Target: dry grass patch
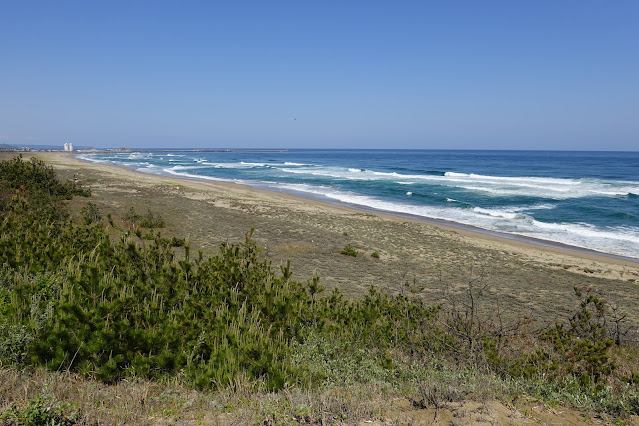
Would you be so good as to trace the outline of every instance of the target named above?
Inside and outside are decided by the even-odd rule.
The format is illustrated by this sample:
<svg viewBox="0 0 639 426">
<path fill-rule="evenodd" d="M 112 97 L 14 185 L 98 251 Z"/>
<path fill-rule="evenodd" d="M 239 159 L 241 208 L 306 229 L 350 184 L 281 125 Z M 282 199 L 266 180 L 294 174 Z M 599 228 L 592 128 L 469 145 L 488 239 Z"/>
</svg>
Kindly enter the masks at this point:
<svg viewBox="0 0 639 426">
<path fill-rule="evenodd" d="M 2 368 L 0 372 L 0 411 L 7 412 L 14 403 L 17 409 L 23 409 L 31 402 L 40 399 L 47 407 L 63 407 L 67 416 L 76 419 L 79 424 L 155 424 L 164 421 L 196 421 L 209 416 L 219 404 L 212 395 L 188 389 L 176 379 L 165 383 L 142 380 L 123 380 L 114 385 L 107 385 L 67 372 L 52 372 L 42 369 L 38 369 L 31 373 Z"/>
<path fill-rule="evenodd" d="M 296 243 L 278 244 L 269 248 L 269 251 L 274 254 L 282 255 L 290 257 L 303 254 L 313 253 L 317 251 L 316 246 L 312 244 L 301 242 Z"/>
</svg>

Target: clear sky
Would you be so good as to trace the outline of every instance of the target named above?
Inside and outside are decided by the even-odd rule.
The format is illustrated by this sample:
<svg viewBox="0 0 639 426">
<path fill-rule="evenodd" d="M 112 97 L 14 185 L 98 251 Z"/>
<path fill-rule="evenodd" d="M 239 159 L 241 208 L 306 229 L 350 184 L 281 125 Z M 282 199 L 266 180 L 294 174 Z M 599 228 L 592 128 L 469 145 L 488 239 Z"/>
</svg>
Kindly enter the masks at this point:
<svg viewBox="0 0 639 426">
<path fill-rule="evenodd" d="M 116 147 L 357 148 L 639 150 L 639 0 L 378 1 L 303 1 L 114 1 L 61 1 L 0 0 L 0 144 L 64 144 Z"/>
</svg>

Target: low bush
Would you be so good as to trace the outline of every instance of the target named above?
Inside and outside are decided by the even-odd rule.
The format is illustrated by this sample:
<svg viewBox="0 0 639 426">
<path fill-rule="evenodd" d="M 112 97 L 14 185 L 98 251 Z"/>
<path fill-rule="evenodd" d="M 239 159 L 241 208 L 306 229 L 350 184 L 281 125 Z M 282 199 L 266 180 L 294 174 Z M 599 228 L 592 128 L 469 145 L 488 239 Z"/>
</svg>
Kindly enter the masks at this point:
<svg viewBox="0 0 639 426">
<path fill-rule="evenodd" d="M 94 223 L 99 223 L 102 218 L 99 209 L 95 203 L 89 202 L 82 209 L 81 214 L 82 212 L 83 222 L 86 226 Z"/>
<path fill-rule="evenodd" d="M 133 224 L 141 227 L 148 228 L 162 228 L 166 225 L 160 214 L 154 213 L 149 210 L 146 215 L 141 215 L 136 213 L 134 208 L 132 206 L 129 211 L 124 218 L 129 221 Z"/>
<path fill-rule="evenodd" d="M 22 407 L 18 407 L 15 403 L 7 410 L 0 414 L 0 420 L 3 420 L 3 424 L 10 425 L 33 426 L 50 425 L 63 426 L 76 424 L 79 417 L 79 412 L 69 405 L 50 401 L 46 398 L 40 396 L 35 399 L 29 401 Z"/>
<path fill-rule="evenodd" d="M 355 257 L 358 255 L 358 251 L 350 244 L 348 244 L 341 250 L 341 254 L 342 254 Z"/>
</svg>

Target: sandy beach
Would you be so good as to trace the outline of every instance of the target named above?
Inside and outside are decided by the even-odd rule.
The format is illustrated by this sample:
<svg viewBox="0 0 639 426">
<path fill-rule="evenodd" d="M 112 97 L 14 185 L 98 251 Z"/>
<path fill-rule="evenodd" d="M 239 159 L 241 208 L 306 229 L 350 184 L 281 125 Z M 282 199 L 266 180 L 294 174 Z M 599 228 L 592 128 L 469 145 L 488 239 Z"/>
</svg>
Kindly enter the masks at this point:
<svg viewBox="0 0 639 426">
<path fill-rule="evenodd" d="M 529 315 L 543 322 L 565 318 L 577 305 L 573 287 L 592 288 L 615 304 L 635 322 L 639 319 L 639 263 L 613 257 L 534 244 L 454 227 L 380 213 L 374 213 L 229 183 L 194 180 L 146 174 L 105 164 L 89 163 L 75 158 L 68 153 L 37 153 L 36 157 L 52 165 L 63 179 L 76 177 L 90 187 L 93 193 L 91 200 L 105 213 L 111 213 L 116 223 L 133 207 L 138 212 L 160 214 L 167 224 L 162 234 L 188 237 L 193 247 L 202 249 L 205 255 L 214 252 L 222 241 L 239 241 L 253 227 L 255 240 L 275 266 L 290 259 L 295 279 L 306 280 L 316 273 L 327 290 L 337 287 L 348 296 L 356 297 L 365 294 L 371 285 L 394 292 L 403 291 L 407 282 L 426 300 L 434 303 L 443 299 L 445 288 L 463 292 L 470 279 L 480 279 L 486 284 L 489 309 L 497 307 L 508 316 Z M 70 203 L 71 211 L 78 212 L 89 200 L 77 199 Z M 348 243 L 358 251 L 357 257 L 340 254 Z M 371 256 L 375 251 L 380 257 Z"/>
</svg>

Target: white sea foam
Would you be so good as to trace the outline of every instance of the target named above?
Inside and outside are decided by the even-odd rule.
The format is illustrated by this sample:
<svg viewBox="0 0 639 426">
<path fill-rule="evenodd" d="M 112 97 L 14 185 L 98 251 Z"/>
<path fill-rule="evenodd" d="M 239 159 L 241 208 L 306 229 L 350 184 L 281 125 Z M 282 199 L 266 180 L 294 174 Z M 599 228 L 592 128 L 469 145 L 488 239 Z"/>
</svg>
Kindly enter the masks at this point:
<svg viewBox="0 0 639 426">
<path fill-rule="evenodd" d="M 216 168 L 240 169 L 253 168 L 268 168 L 290 166 L 311 166 L 306 164 L 286 162 L 284 163 L 251 162 L 242 161 L 236 162 L 210 162 L 203 159 L 195 159 L 198 163 L 212 166 Z M 298 170 L 296 169 L 289 169 L 292 170 Z"/>
<path fill-rule="evenodd" d="M 556 178 L 532 177 L 514 177 L 492 176 L 475 174 L 471 174 L 451 172 L 445 172 L 444 177 L 451 177 L 475 180 L 486 181 L 511 182 L 533 182 L 557 185 L 577 185 L 581 184 L 580 180 Z"/>
<path fill-rule="evenodd" d="M 613 188 L 606 190 L 598 190 L 593 192 L 603 195 L 610 196 L 622 196 L 635 195 L 639 195 L 639 186 L 620 186 L 622 187 Z"/>
<path fill-rule="evenodd" d="M 350 180 L 377 180 L 393 182 L 400 184 L 412 184 L 417 183 L 441 185 L 497 196 L 526 196 L 560 200 L 565 199 L 598 196 L 610 197 L 623 196 L 630 194 L 639 194 L 639 182 L 627 182 L 605 181 L 590 179 L 569 179 L 534 177 L 513 177 L 491 176 L 451 172 L 447 172 L 443 175 L 425 175 L 403 174 L 395 172 L 383 172 L 350 168 L 328 167 L 281 168 L 283 172 L 327 177 Z"/>
<path fill-rule="evenodd" d="M 175 171 L 184 170 L 206 169 L 210 167 L 204 165 L 176 165 L 166 169 L 169 170 Z"/>
<path fill-rule="evenodd" d="M 548 204 L 538 204 L 526 207 L 525 206 L 525 210 L 546 210 L 555 209 L 556 207 L 556 205 Z"/>
<path fill-rule="evenodd" d="M 246 169 L 250 168 L 261 167 L 255 163 L 249 163 L 239 162 L 227 163 L 221 162 L 217 163 L 209 162 L 203 162 L 199 164 L 201 164 L 221 169 L 223 168 L 228 169 Z"/>
<path fill-rule="evenodd" d="M 473 211 L 477 213 L 494 217 L 498 218 L 515 219 L 521 219 L 527 217 L 516 212 L 511 209 L 490 209 L 477 207 L 473 207 Z"/>
<path fill-rule="evenodd" d="M 145 173 L 149 173 L 156 174 L 161 173 L 162 169 L 156 166 L 152 165 L 146 165 L 148 166 L 139 167 L 134 170 Z"/>
<path fill-rule="evenodd" d="M 150 153 L 131 153 L 125 156 L 126 159 L 133 160 L 145 159 L 152 158 L 154 154 Z"/>
<path fill-rule="evenodd" d="M 218 178 L 210 176 L 193 174 L 189 173 L 183 172 L 176 170 L 172 167 L 173 168 L 166 168 L 162 170 L 165 172 L 177 176 L 189 178 L 194 179 L 201 179 L 213 181 L 236 182 L 237 180 Z"/>
<path fill-rule="evenodd" d="M 112 163 L 114 162 L 111 160 L 105 160 L 99 159 L 95 157 L 91 154 L 81 154 L 77 156 L 77 158 L 95 163 L 101 163 L 105 164 Z"/>
<path fill-rule="evenodd" d="M 360 171 L 358 172 L 354 172 L 341 168 L 298 168 L 294 169 L 288 168 L 283 168 L 279 170 L 289 173 L 298 174 L 303 174 L 315 176 L 332 177 L 332 178 L 354 180 L 370 180 L 365 172 Z"/>
</svg>

